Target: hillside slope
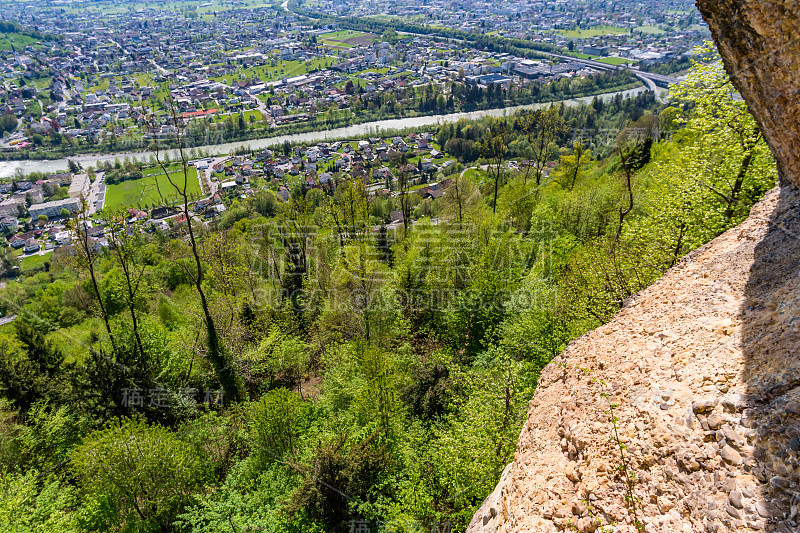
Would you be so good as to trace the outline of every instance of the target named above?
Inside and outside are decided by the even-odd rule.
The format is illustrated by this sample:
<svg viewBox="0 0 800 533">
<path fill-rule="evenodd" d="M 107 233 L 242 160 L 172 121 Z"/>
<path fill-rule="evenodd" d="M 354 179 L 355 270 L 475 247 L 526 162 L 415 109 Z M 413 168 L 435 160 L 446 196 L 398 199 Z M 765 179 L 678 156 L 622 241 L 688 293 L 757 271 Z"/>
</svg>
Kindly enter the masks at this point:
<svg viewBox="0 0 800 533">
<path fill-rule="evenodd" d="M 798 531 L 800 426 L 800 240 L 800 194 L 793 185 L 771 190 L 746 221 L 685 258 L 659 281 L 630 300 L 621 312 L 609 323 L 574 341 L 543 373 L 512 463 L 498 486 L 473 519 L 468 532 L 547 532 L 576 530 L 633 531 L 630 512 L 626 509 L 624 477 L 620 473 L 620 452 L 614 440 L 609 404 L 615 403 L 620 439 L 626 446 L 631 470 L 637 477 L 634 490 L 647 532 Z"/>
</svg>

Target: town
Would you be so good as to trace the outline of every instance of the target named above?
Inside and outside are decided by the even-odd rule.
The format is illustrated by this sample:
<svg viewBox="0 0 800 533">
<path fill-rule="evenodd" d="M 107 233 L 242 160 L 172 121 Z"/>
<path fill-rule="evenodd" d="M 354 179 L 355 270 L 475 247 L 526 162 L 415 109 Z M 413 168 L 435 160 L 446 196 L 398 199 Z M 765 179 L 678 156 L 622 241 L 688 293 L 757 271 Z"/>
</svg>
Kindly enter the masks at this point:
<svg viewBox="0 0 800 533">
<path fill-rule="evenodd" d="M 500 174 L 542 180 L 555 170 L 567 168 L 574 141 L 601 154 L 611 149 L 615 140 L 604 126 L 662 108 L 651 92 L 643 91 L 632 97 L 594 98 L 590 106 L 538 108 L 495 120 L 466 121 L 339 140 L 280 144 L 262 149 L 241 148 L 229 154 L 209 155 L 201 148 L 151 152 L 137 159 L 127 156 L 85 167 L 70 159 L 68 172 L 18 174 L 0 183 L 0 227 L 5 237 L 2 272 L 10 277 L 45 269 L 62 250 L 72 253 L 77 230 L 86 230 L 82 239 L 99 253 L 110 246 L 104 231 L 109 222 L 122 223 L 133 233 L 148 232 L 181 239 L 188 222 L 213 231 L 229 228 L 240 219 L 256 214 L 265 218 L 290 217 L 299 204 L 319 206 L 344 204 L 356 197 L 370 205 L 366 218 L 373 231 L 404 230 L 422 220 L 437 220 L 445 205 L 452 202 L 451 185 L 456 181 L 456 199 L 465 187 L 477 187 L 490 197 L 492 180 L 500 181 Z M 486 148 L 492 125 L 511 124 L 519 140 L 512 141 L 508 131 L 498 134 L 507 145 L 500 159 L 494 158 Z"/>
<path fill-rule="evenodd" d="M 428 35 L 412 35 L 387 29 L 379 34 L 344 28 L 345 22 L 318 21 L 292 12 L 290 3 L 265 5 L 180 3 L 182 10 L 119 4 L 109 10 L 95 2 L 44 2 L 34 17 L 23 2 L 12 2 L 2 15 L 6 22 L 0 23 L 0 131 L 0 158 L 56 158 L 83 153 L 142 151 L 158 140 L 168 144 L 174 135 L 175 115 L 186 129 L 186 144 L 198 146 L 330 128 L 386 119 L 487 109 L 611 92 L 642 84 L 621 67 L 629 66 L 656 74 L 688 67 L 691 51 L 708 34 L 685 2 L 676 0 L 667 7 L 621 3 L 605 14 L 599 2 L 588 2 L 573 11 L 538 3 L 489 9 L 478 2 L 454 6 L 395 3 L 386 14 L 372 4 L 317 3 L 313 9 L 388 24 L 395 20 L 425 20 L 425 24 L 509 39 L 520 39 L 568 55 L 527 52 L 524 57 L 507 51 L 480 49 L 471 41 Z M 466 19 L 454 13 L 468 12 Z"/>
<path fill-rule="evenodd" d="M 407 223 L 406 216 L 415 219 L 433 214 L 432 200 L 442 197 L 452 175 L 459 175 L 467 170 L 453 156 L 445 154 L 430 132 L 412 133 L 407 135 L 300 146 L 285 145 L 278 151 L 266 149 L 253 154 L 203 158 L 187 161 L 185 165 L 193 222 L 208 224 L 224 214 L 228 208 L 240 201 L 257 201 L 265 215 L 275 215 L 278 204 L 288 202 L 292 197 L 303 198 L 313 189 L 332 197 L 339 183 L 359 182 L 370 199 L 388 200 L 373 210 L 373 221 L 391 230 Z M 104 236 L 104 214 L 122 216 L 128 225 L 142 231 L 180 234 L 180 225 L 187 223 L 186 215 L 176 205 L 178 198 L 170 194 L 167 175 L 158 164 L 134 164 L 130 160 L 90 169 L 86 172 L 53 174 L 34 181 L 20 180 L 0 183 L 0 226 L 12 251 L 6 255 L 7 267 L 21 259 L 23 270 L 39 267 L 48 260 L 49 253 L 73 242 L 75 229 L 72 218 L 79 211 L 87 215 L 88 239 L 99 253 L 109 245 Z M 183 163 L 169 162 L 164 164 L 171 178 L 183 183 Z M 402 194 L 410 195 L 407 215 L 390 199 Z M 468 170 L 476 176 L 486 173 L 473 168 Z"/>
</svg>

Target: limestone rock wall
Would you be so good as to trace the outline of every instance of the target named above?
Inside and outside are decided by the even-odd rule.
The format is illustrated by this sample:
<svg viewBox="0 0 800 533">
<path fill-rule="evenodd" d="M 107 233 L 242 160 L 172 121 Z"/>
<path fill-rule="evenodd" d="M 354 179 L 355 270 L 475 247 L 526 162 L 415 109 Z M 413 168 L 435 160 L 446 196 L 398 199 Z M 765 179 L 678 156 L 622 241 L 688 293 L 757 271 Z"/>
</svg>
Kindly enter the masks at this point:
<svg viewBox="0 0 800 533">
<path fill-rule="evenodd" d="M 734 84 L 750 107 L 776 157 L 780 175 L 800 187 L 800 3 L 796 0 L 697 0 L 697 6 L 710 26 L 715 41 Z"/>
<path fill-rule="evenodd" d="M 800 305 L 800 194 L 793 185 L 773 189 L 753 210 L 750 219 L 691 254 L 651 287 L 636 296 L 611 322 L 574 341 L 542 374 L 515 456 L 497 488 L 474 517 L 468 532 L 486 532 L 633 531 L 618 447 L 613 440 L 609 404 L 614 402 L 620 439 L 627 448 L 639 515 L 649 532 L 800 532 Z"/>
</svg>

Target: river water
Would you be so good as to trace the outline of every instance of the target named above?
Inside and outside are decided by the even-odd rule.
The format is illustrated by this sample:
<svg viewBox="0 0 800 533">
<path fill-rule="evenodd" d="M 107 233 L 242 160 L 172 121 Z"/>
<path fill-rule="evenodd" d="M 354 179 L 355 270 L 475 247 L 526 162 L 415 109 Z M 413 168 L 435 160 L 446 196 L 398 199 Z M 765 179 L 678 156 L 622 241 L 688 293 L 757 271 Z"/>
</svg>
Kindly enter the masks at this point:
<svg viewBox="0 0 800 533">
<path fill-rule="evenodd" d="M 505 108 L 448 114 L 385 120 L 359 124 L 340 128 L 227 143 L 201 147 L 210 155 L 223 155 L 245 146 L 255 149 L 261 149 L 282 144 L 287 140 L 292 144 L 314 143 L 331 139 L 353 138 L 368 134 L 381 135 L 381 130 L 399 130 L 455 122 L 461 119 L 473 120 L 488 116 L 497 117 L 525 109 L 533 109 L 551 105 L 550 103 L 517 106 Z M 67 170 L 68 166 L 67 159 L 49 160 L 0 161 L 0 179 L 10 177 L 19 169 L 25 174 L 33 172 L 54 173 Z M 70 158 L 85 167 L 94 166 L 99 162 L 125 158 L 149 160 L 152 152 L 131 152 L 100 155 L 83 155 Z M 608 100 L 619 94 L 625 99 L 647 90 L 644 86 L 634 89 L 598 95 L 601 99 Z M 563 100 L 564 105 L 573 106 L 590 103 L 594 96 Z M 177 151 L 170 151 L 170 158 L 178 158 Z"/>
</svg>

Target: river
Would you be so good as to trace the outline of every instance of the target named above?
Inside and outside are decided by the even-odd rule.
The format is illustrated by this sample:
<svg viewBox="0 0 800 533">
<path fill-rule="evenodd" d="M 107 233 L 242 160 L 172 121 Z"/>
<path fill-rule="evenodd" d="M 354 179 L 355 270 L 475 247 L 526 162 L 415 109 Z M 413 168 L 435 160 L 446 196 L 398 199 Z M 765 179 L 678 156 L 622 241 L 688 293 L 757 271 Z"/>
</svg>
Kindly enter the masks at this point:
<svg viewBox="0 0 800 533">
<path fill-rule="evenodd" d="M 307 143 L 314 143 L 331 139 L 354 138 L 369 134 L 380 136 L 380 130 L 397 130 L 434 125 L 457 121 L 461 119 L 473 120 L 488 116 L 497 117 L 525 109 L 533 109 L 551 105 L 551 103 L 523 105 L 505 108 L 456 113 L 444 115 L 423 116 L 370 122 L 334 129 L 278 136 L 200 147 L 210 155 L 221 155 L 230 153 L 239 148 L 247 146 L 253 149 L 261 149 L 282 144 L 287 140 L 292 144 Z M 68 170 L 67 159 L 51 160 L 0 161 L 0 179 L 12 176 L 19 169 L 24 175 L 33 172 L 54 173 Z M 149 159 L 152 152 L 135 152 L 98 155 L 84 155 L 69 157 L 85 167 L 94 166 L 99 162 L 129 157 L 133 159 Z M 601 99 L 608 100 L 619 94 L 627 98 L 646 91 L 645 86 L 633 89 L 598 95 Z M 591 102 L 594 96 L 563 100 L 564 105 L 573 106 Z M 174 150 L 169 152 L 171 158 L 177 158 L 178 154 Z"/>
</svg>

